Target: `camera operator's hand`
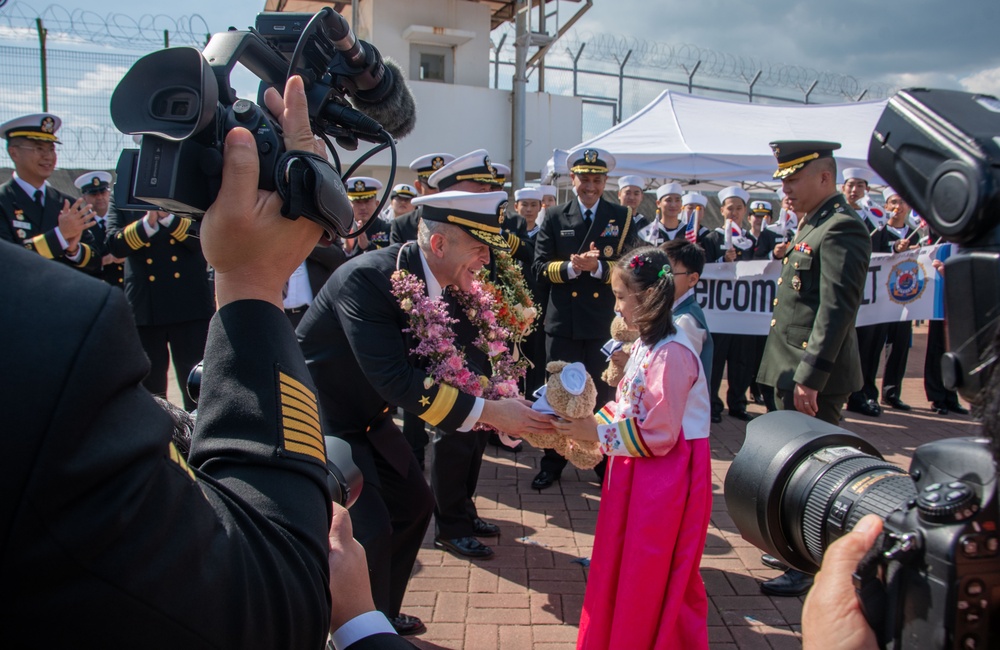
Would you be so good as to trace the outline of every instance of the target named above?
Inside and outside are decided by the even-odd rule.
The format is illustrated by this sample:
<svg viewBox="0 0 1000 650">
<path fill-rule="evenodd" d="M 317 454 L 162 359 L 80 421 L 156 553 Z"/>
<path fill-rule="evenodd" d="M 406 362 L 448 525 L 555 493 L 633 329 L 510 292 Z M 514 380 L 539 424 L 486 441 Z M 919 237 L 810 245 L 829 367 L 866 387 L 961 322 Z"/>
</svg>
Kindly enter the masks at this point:
<svg viewBox="0 0 1000 650">
<path fill-rule="evenodd" d="M 332 603 L 331 620 L 331 632 L 335 631 L 352 618 L 375 609 L 371 591 L 365 552 L 361 544 L 354 539 L 352 524 L 348 511 L 337 503 L 333 503 L 333 514 L 329 537 L 330 550 L 328 555 L 330 578 L 330 590 Z"/>
<path fill-rule="evenodd" d="M 222 184 L 218 197 L 205 215 L 201 230 L 202 248 L 206 259 L 214 269 L 217 298 L 220 307 L 236 300 L 255 299 L 267 301 L 281 308 L 284 284 L 317 243 L 324 232 L 318 224 L 306 218 L 291 220 L 280 215 L 282 201 L 277 193 L 258 190 L 259 161 L 254 137 L 244 128 L 234 128 L 226 138 Z M 286 149 L 314 152 L 314 140 L 309 123 L 306 99 L 301 78 L 293 75 L 286 83 L 284 99 L 272 88 L 264 95 L 267 106 L 282 124 Z"/>
<path fill-rule="evenodd" d="M 859 562 L 876 540 L 882 529 L 882 520 L 876 515 L 871 514 L 862 518 L 850 533 L 830 545 L 825 554 L 820 572 L 816 575 L 814 584 L 806 599 L 802 613 L 803 643 L 804 650 L 816 649 L 829 650 L 850 650 L 877 649 L 878 645 L 873 631 L 862 613 L 852 582 L 852 576 Z"/>
</svg>

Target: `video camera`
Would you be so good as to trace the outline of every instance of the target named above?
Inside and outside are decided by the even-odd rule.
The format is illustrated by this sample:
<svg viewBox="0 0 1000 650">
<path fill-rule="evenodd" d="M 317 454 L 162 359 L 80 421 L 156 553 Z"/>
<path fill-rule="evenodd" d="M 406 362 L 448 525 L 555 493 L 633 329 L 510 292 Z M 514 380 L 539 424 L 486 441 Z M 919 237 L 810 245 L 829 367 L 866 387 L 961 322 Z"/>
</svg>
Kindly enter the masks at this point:
<svg viewBox="0 0 1000 650">
<path fill-rule="evenodd" d="M 213 35 L 203 52 L 191 47 L 170 48 L 148 54 L 136 62 L 115 88 L 110 105 L 112 120 L 122 133 L 143 136 L 139 150 L 124 150 L 118 162 L 115 201 L 119 209 L 149 210 L 152 205 L 177 214 L 200 217 L 216 199 L 222 179 L 222 152 L 226 134 L 237 126 L 249 129 L 256 141 L 260 164 L 259 188 L 277 191 L 283 200 L 282 214 L 292 219 L 304 216 L 320 224 L 329 236 L 355 237 L 369 227 L 372 219 L 356 229 L 352 209 L 342 182 L 370 157 L 389 147 L 392 169 L 387 187 L 392 187 L 396 164 L 395 139 L 411 132 L 415 122 L 415 106 L 398 65 L 383 60 L 376 47 L 357 39 L 344 18 L 327 6 L 315 14 L 261 12 L 250 31 L 233 30 Z M 298 74 L 304 80 L 312 132 L 324 140 L 337 169 L 314 152 L 286 151 L 280 125 L 263 104 L 264 91 L 271 86 L 281 93 L 288 78 Z M 238 62 L 260 78 L 257 103 L 237 98 L 228 78 Z M 356 150 L 359 139 L 378 144 L 341 176 L 339 159 L 330 137 L 343 149 Z M 373 216 L 379 213 L 387 197 L 385 193 Z"/>
<path fill-rule="evenodd" d="M 882 648 L 950 648 L 968 650 L 1000 647 L 1000 500 L 995 449 L 986 438 L 945 439 L 915 449 L 909 472 L 884 461 L 873 446 L 849 431 L 790 410 L 761 416 L 748 425 L 745 443 L 731 465 L 725 481 L 726 507 L 744 538 L 799 570 L 816 572 L 829 545 L 850 531 L 860 518 L 872 512 L 886 520 L 882 534 L 853 576 L 861 606 Z M 945 262 L 946 320 L 951 350 L 944 361 L 945 378 L 973 401 L 992 375 L 997 353 L 993 348 L 1000 290 L 1000 101 L 993 97 L 955 91 L 914 89 L 901 91 L 890 100 L 873 133 L 868 162 L 946 240 L 962 244 L 962 249 Z"/>
</svg>

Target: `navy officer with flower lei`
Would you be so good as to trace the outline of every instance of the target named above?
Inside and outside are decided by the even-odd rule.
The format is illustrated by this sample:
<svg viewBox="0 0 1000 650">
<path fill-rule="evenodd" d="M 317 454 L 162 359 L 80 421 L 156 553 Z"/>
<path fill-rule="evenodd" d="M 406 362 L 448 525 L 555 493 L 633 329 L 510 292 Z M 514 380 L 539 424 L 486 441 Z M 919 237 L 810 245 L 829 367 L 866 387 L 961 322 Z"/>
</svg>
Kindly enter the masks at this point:
<svg viewBox="0 0 1000 650">
<path fill-rule="evenodd" d="M 398 405 L 454 436 L 482 437 L 481 432 L 469 433 L 479 423 L 513 434 L 524 432 L 554 433 L 550 418 L 534 411 L 521 399 L 491 400 L 473 396 L 428 374 L 425 361 L 411 352 L 418 342 L 410 331 L 410 318 L 393 291 L 392 275 L 402 269 L 419 278 L 428 297 L 450 303 L 443 295 L 445 288 L 468 292 L 479 270 L 489 261 L 491 248 L 507 248 L 506 240 L 500 236 L 499 220 L 506 193 L 445 192 L 413 200 L 423 210 L 416 243 L 395 244 L 352 259 L 338 269 L 320 292 L 296 331 L 316 386 L 328 433 L 350 442 L 354 458 L 365 479 L 364 489 L 350 512 L 355 535 L 366 551 L 375 606 L 388 616 L 399 633 L 413 634 L 425 629 L 419 619 L 399 613 L 405 590 L 435 503 L 413 451 L 393 421 L 390 405 Z M 463 313 L 451 312 L 460 322 L 455 328 L 455 342 L 464 351 L 469 369 L 483 374 L 486 358 L 471 344 L 477 333 Z M 439 530 L 438 546 L 466 555 L 482 546 L 471 529 L 461 534 Z"/>
</svg>

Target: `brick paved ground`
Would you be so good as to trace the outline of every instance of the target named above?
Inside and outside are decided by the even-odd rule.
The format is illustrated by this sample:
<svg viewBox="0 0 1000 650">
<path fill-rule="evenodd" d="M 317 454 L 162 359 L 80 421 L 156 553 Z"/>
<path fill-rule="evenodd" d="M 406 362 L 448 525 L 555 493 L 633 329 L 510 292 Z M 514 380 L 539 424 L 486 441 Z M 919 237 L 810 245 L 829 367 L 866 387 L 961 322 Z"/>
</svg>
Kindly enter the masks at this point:
<svg viewBox="0 0 1000 650">
<path fill-rule="evenodd" d="M 502 527 L 500 541 L 485 540 L 497 551 L 492 560 L 470 561 L 432 548 L 433 524 L 424 541 L 402 612 L 421 617 L 429 629 L 412 641 L 425 650 L 569 650 L 574 648 L 587 574 L 580 561 L 590 557 L 601 489 L 593 472 L 579 472 L 569 465 L 560 482 L 540 493 L 529 488 L 542 452 L 531 448 L 517 455 L 489 447 L 484 460 L 477 499 L 480 515 Z M 701 571 L 710 601 L 708 625 L 711 647 L 718 650 L 799 648 L 801 598 L 770 598 L 759 593 L 758 582 L 779 575 L 759 563 L 760 552 L 741 539 L 726 511 L 722 488 L 729 465 L 742 444 L 746 424 L 725 416 L 711 431 L 715 500 Z M 902 398 L 916 408 L 912 412 L 886 411 L 881 418 L 868 418 L 848 412 L 843 426 L 866 437 L 892 462 L 906 467 L 916 446 L 941 437 L 973 435 L 978 428 L 968 416 L 938 416 L 931 413 L 922 387 L 926 327 L 917 327 Z M 180 403 L 171 378 L 170 400 Z M 764 408 L 751 404 L 751 412 L 762 413 Z"/>
</svg>

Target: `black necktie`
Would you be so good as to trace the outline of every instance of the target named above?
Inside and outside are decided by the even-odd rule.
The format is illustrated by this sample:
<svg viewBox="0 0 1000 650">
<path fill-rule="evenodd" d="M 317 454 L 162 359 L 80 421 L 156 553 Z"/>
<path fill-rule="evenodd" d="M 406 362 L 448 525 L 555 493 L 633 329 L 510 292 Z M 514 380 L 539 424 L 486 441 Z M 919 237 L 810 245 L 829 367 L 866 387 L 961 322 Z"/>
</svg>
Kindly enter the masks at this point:
<svg viewBox="0 0 1000 650">
<path fill-rule="evenodd" d="M 36 190 L 34 193 L 34 202 L 39 208 L 43 207 L 42 198 L 44 193 L 40 190 Z"/>
<path fill-rule="evenodd" d="M 592 217 L 592 210 L 588 209 L 587 209 L 584 214 L 584 220 L 587 225 L 590 225 Z"/>
</svg>

